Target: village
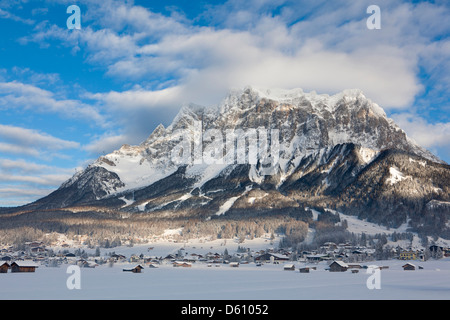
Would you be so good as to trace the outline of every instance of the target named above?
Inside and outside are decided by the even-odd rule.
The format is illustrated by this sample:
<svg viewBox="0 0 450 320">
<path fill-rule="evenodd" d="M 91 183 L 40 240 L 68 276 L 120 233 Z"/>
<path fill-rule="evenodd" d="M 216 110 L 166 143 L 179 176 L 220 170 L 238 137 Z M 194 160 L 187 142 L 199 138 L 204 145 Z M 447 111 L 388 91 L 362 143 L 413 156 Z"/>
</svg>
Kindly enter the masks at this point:
<svg viewBox="0 0 450 320">
<path fill-rule="evenodd" d="M 104 265 L 112 266 L 116 264 L 130 265 L 134 267 L 123 268 L 124 272 L 140 273 L 143 268 L 157 268 L 161 266 L 172 266 L 176 268 L 189 268 L 193 266 L 202 265 L 209 267 L 232 267 L 237 268 L 241 265 L 253 264 L 257 267 L 261 267 L 266 264 L 281 264 L 280 269 L 287 271 L 297 271 L 301 273 L 307 273 L 320 267 L 331 272 L 344 272 L 348 270 L 354 273 L 381 259 L 377 259 L 377 249 L 357 246 L 346 243 L 337 244 L 332 242 L 325 242 L 318 250 L 295 252 L 280 248 L 272 248 L 261 250 L 253 250 L 240 245 L 230 254 L 226 247 L 222 250 L 213 250 L 214 247 L 181 247 L 171 253 L 163 255 L 156 255 L 152 254 L 155 247 L 142 247 L 146 253 L 125 255 L 114 251 L 100 255 L 100 248 L 96 248 L 94 253 L 89 253 L 82 249 L 74 249 L 67 246 L 57 251 L 53 248 L 47 247 L 40 241 L 26 242 L 23 250 L 14 250 L 12 246 L 2 247 L 0 251 L 0 273 L 35 272 L 38 267 L 58 267 L 62 265 L 76 265 L 82 268 L 93 268 Z M 388 259 L 405 260 L 404 270 L 421 269 L 420 263 L 429 259 L 439 259 L 450 256 L 450 248 L 432 245 L 428 248 L 419 250 L 405 249 L 399 247 L 390 249 L 388 253 Z"/>
</svg>

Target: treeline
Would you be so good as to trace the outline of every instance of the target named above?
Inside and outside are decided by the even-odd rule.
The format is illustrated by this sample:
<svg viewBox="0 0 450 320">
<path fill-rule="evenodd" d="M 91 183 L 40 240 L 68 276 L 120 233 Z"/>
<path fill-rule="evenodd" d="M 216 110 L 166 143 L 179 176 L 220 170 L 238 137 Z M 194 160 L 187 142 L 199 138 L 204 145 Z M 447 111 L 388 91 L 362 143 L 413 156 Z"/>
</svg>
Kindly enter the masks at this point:
<svg viewBox="0 0 450 320">
<path fill-rule="evenodd" d="M 281 214 L 249 218 L 216 218 L 207 220 L 196 218 L 155 218 L 148 214 L 133 214 L 125 218 L 111 212 L 92 211 L 88 212 L 52 211 L 26 213 L 3 219 L 0 216 L 0 243 L 12 245 L 19 249 L 27 241 L 41 241 L 49 245 L 56 240 L 55 235 L 62 232 L 68 239 L 79 240 L 81 235 L 85 239 L 84 244 L 92 248 L 98 247 L 111 248 L 122 245 L 133 245 L 150 240 L 154 237 L 163 237 L 166 230 L 177 229 L 181 230 L 180 234 L 170 235 L 175 239 L 180 241 L 207 236 L 211 239 L 223 239 L 238 238 L 242 241 L 260 237 L 266 234 L 282 234 L 293 243 L 303 240 L 306 236 L 308 228 L 307 223 L 294 217 Z"/>
</svg>

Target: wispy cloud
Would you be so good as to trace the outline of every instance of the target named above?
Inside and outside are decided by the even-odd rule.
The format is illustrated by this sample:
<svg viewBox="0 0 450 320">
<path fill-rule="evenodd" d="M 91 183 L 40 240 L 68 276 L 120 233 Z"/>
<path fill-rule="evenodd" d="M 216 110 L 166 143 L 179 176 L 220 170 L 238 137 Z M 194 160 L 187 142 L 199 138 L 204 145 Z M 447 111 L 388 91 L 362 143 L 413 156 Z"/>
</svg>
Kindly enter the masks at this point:
<svg viewBox="0 0 450 320">
<path fill-rule="evenodd" d="M 450 149 L 450 123 L 446 122 L 446 123 L 441 122 L 431 123 L 417 115 L 409 113 L 403 113 L 401 114 L 394 114 L 393 118 L 402 129 L 413 139 L 422 146 L 434 150 L 437 148 L 442 148 L 447 150 L 447 153 Z"/>
<path fill-rule="evenodd" d="M 53 92 L 42 89 L 36 86 L 16 81 L 0 82 L 0 109 L 7 109 L 16 108 L 43 113 L 55 113 L 67 118 L 81 119 L 96 123 L 101 125 L 105 125 L 105 118 L 93 105 L 86 104 L 79 100 L 57 98 Z"/>
<path fill-rule="evenodd" d="M 30 19 L 25 19 L 12 13 L 0 8 L 0 18 L 13 20 L 14 21 L 22 23 L 29 25 L 33 25 L 35 22 L 34 20 Z"/>
<path fill-rule="evenodd" d="M 32 147 L 36 149 L 42 149 L 57 150 L 78 148 L 81 145 L 77 142 L 64 140 L 36 130 L 29 129 L 13 126 L 0 124 L 0 139 L 12 142 L 16 145 L 27 147 Z"/>
</svg>

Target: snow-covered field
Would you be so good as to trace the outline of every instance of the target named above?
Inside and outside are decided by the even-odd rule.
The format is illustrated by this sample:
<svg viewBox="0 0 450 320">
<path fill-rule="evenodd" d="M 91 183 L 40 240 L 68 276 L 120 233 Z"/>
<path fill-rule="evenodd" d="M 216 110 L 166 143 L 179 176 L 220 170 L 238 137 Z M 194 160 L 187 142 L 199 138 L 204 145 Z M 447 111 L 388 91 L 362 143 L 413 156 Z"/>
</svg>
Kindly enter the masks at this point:
<svg viewBox="0 0 450 320">
<path fill-rule="evenodd" d="M 143 299 L 150 300 L 315 300 L 349 300 L 405 299 L 410 300 L 421 299 L 450 299 L 450 258 L 439 260 L 411 261 L 414 265 L 424 267 L 413 271 L 403 271 L 402 266 L 407 262 L 398 260 L 365 262 L 364 265 L 389 266 L 379 272 L 381 288 L 370 290 L 367 286 L 367 281 L 372 274 L 361 268 L 358 273 L 344 272 L 330 272 L 325 270 L 328 266 L 324 261 L 316 265 L 317 270 L 302 274 L 297 270 L 306 264 L 295 262 L 296 271 L 285 271 L 282 264 L 264 264 L 258 267 L 255 263 L 241 264 L 237 269 L 225 264 L 209 266 L 205 263 L 193 263 L 191 268 L 175 268 L 170 264 L 159 265 L 158 268 L 150 268 L 145 264 L 142 273 L 123 272 L 123 268 L 133 268 L 137 263 L 117 263 L 111 267 L 107 265 L 80 269 L 80 280 L 81 288 L 69 290 L 66 283 L 71 274 L 66 272 L 69 265 L 62 265 L 57 268 L 41 266 L 33 273 L 12 273 L 0 274 L 0 299 L 73 300 L 111 300 Z M 204 252 L 227 249 L 231 252 L 236 249 L 237 244 L 229 242 L 224 245 L 223 240 L 209 243 L 166 243 L 154 244 L 152 252 L 147 252 L 148 245 L 144 247 L 124 247 L 111 250 L 128 256 L 132 253 L 160 256 L 175 252 L 183 245 L 186 251 Z M 246 247 L 262 245 L 258 241 L 246 243 Z"/>
<path fill-rule="evenodd" d="M 254 264 L 241 265 L 237 268 L 232 268 L 228 265 L 213 266 L 209 267 L 203 264 L 195 264 L 190 268 L 175 268 L 170 265 L 162 265 L 157 268 L 145 268 L 142 273 L 122 272 L 123 268 L 133 267 L 133 264 L 117 264 L 112 267 L 104 265 L 97 268 L 81 268 L 81 289 L 68 290 L 66 282 L 70 274 L 66 273 L 67 269 L 64 265 L 58 268 L 39 267 L 35 273 L 16 273 L 0 274 L 0 299 L 106 299 L 197 300 L 275 300 L 330 299 L 334 300 L 361 299 L 367 300 L 378 299 L 450 299 L 450 260 L 432 261 L 420 263 L 425 269 L 405 272 L 401 267 L 405 262 L 392 260 L 379 262 L 376 264 L 389 266 L 389 269 L 382 269 L 380 278 L 381 288 L 369 290 L 366 284 L 367 280 L 371 275 L 362 270 L 355 274 L 348 271 L 340 273 L 325 271 L 326 264 L 319 264 L 317 270 L 305 274 L 294 271 L 283 271 L 283 264 L 277 265 L 266 264 L 258 267 Z"/>
</svg>

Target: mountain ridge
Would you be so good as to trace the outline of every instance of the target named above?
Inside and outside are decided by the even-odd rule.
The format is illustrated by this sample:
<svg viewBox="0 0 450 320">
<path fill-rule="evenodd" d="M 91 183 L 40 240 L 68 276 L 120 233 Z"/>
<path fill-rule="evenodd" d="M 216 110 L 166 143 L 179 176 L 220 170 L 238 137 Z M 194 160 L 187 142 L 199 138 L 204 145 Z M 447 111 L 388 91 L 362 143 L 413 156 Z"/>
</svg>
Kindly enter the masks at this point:
<svg viewBox="0 0 450 320">
<path fill-rule="evenodd" d="M 295 213 L 303 218 L 306 207 L 328 208 L 394 228 L 408 221 L 415 230 L 433 230 L 441 235 L 450 235 L 449 229 L 446 225 L 450 215 L 446 215 L 447 206 L 434 204 L 450 201 L 450 168 L 446 163 L 412 141 L 378 105 L 365 97 L 361 90 L 347 90 L 333 96 L 305 93 L 300 89 L 287 90 L 247 87 L 241 90 L 234 90 L 217 106 L 205 107 L 193 104 L 184 105 L 169 127 L 160 125 L 138 146 L 123 145 L 120 149 L 100 157 L 83 171 L 77 173 L 48 196 L 21 208 L 29 210 L 51 210 L 79 206 L 108 208 L 124 214 L 150 214 L 155 218 L 185 217 L 205 220 L 230 217 Z M 423 218 L 427 215 L 432 222 L 437 214 L 446 223 L 433 227 Z M 250 163 L 252 147 L 257 149 L 257 161 Z M 182 163 L 175 161 L 181 153 L 186 161 Z M 239 162 L 239 153 L 243 153 L 247 162 Z"/>
</svg>

